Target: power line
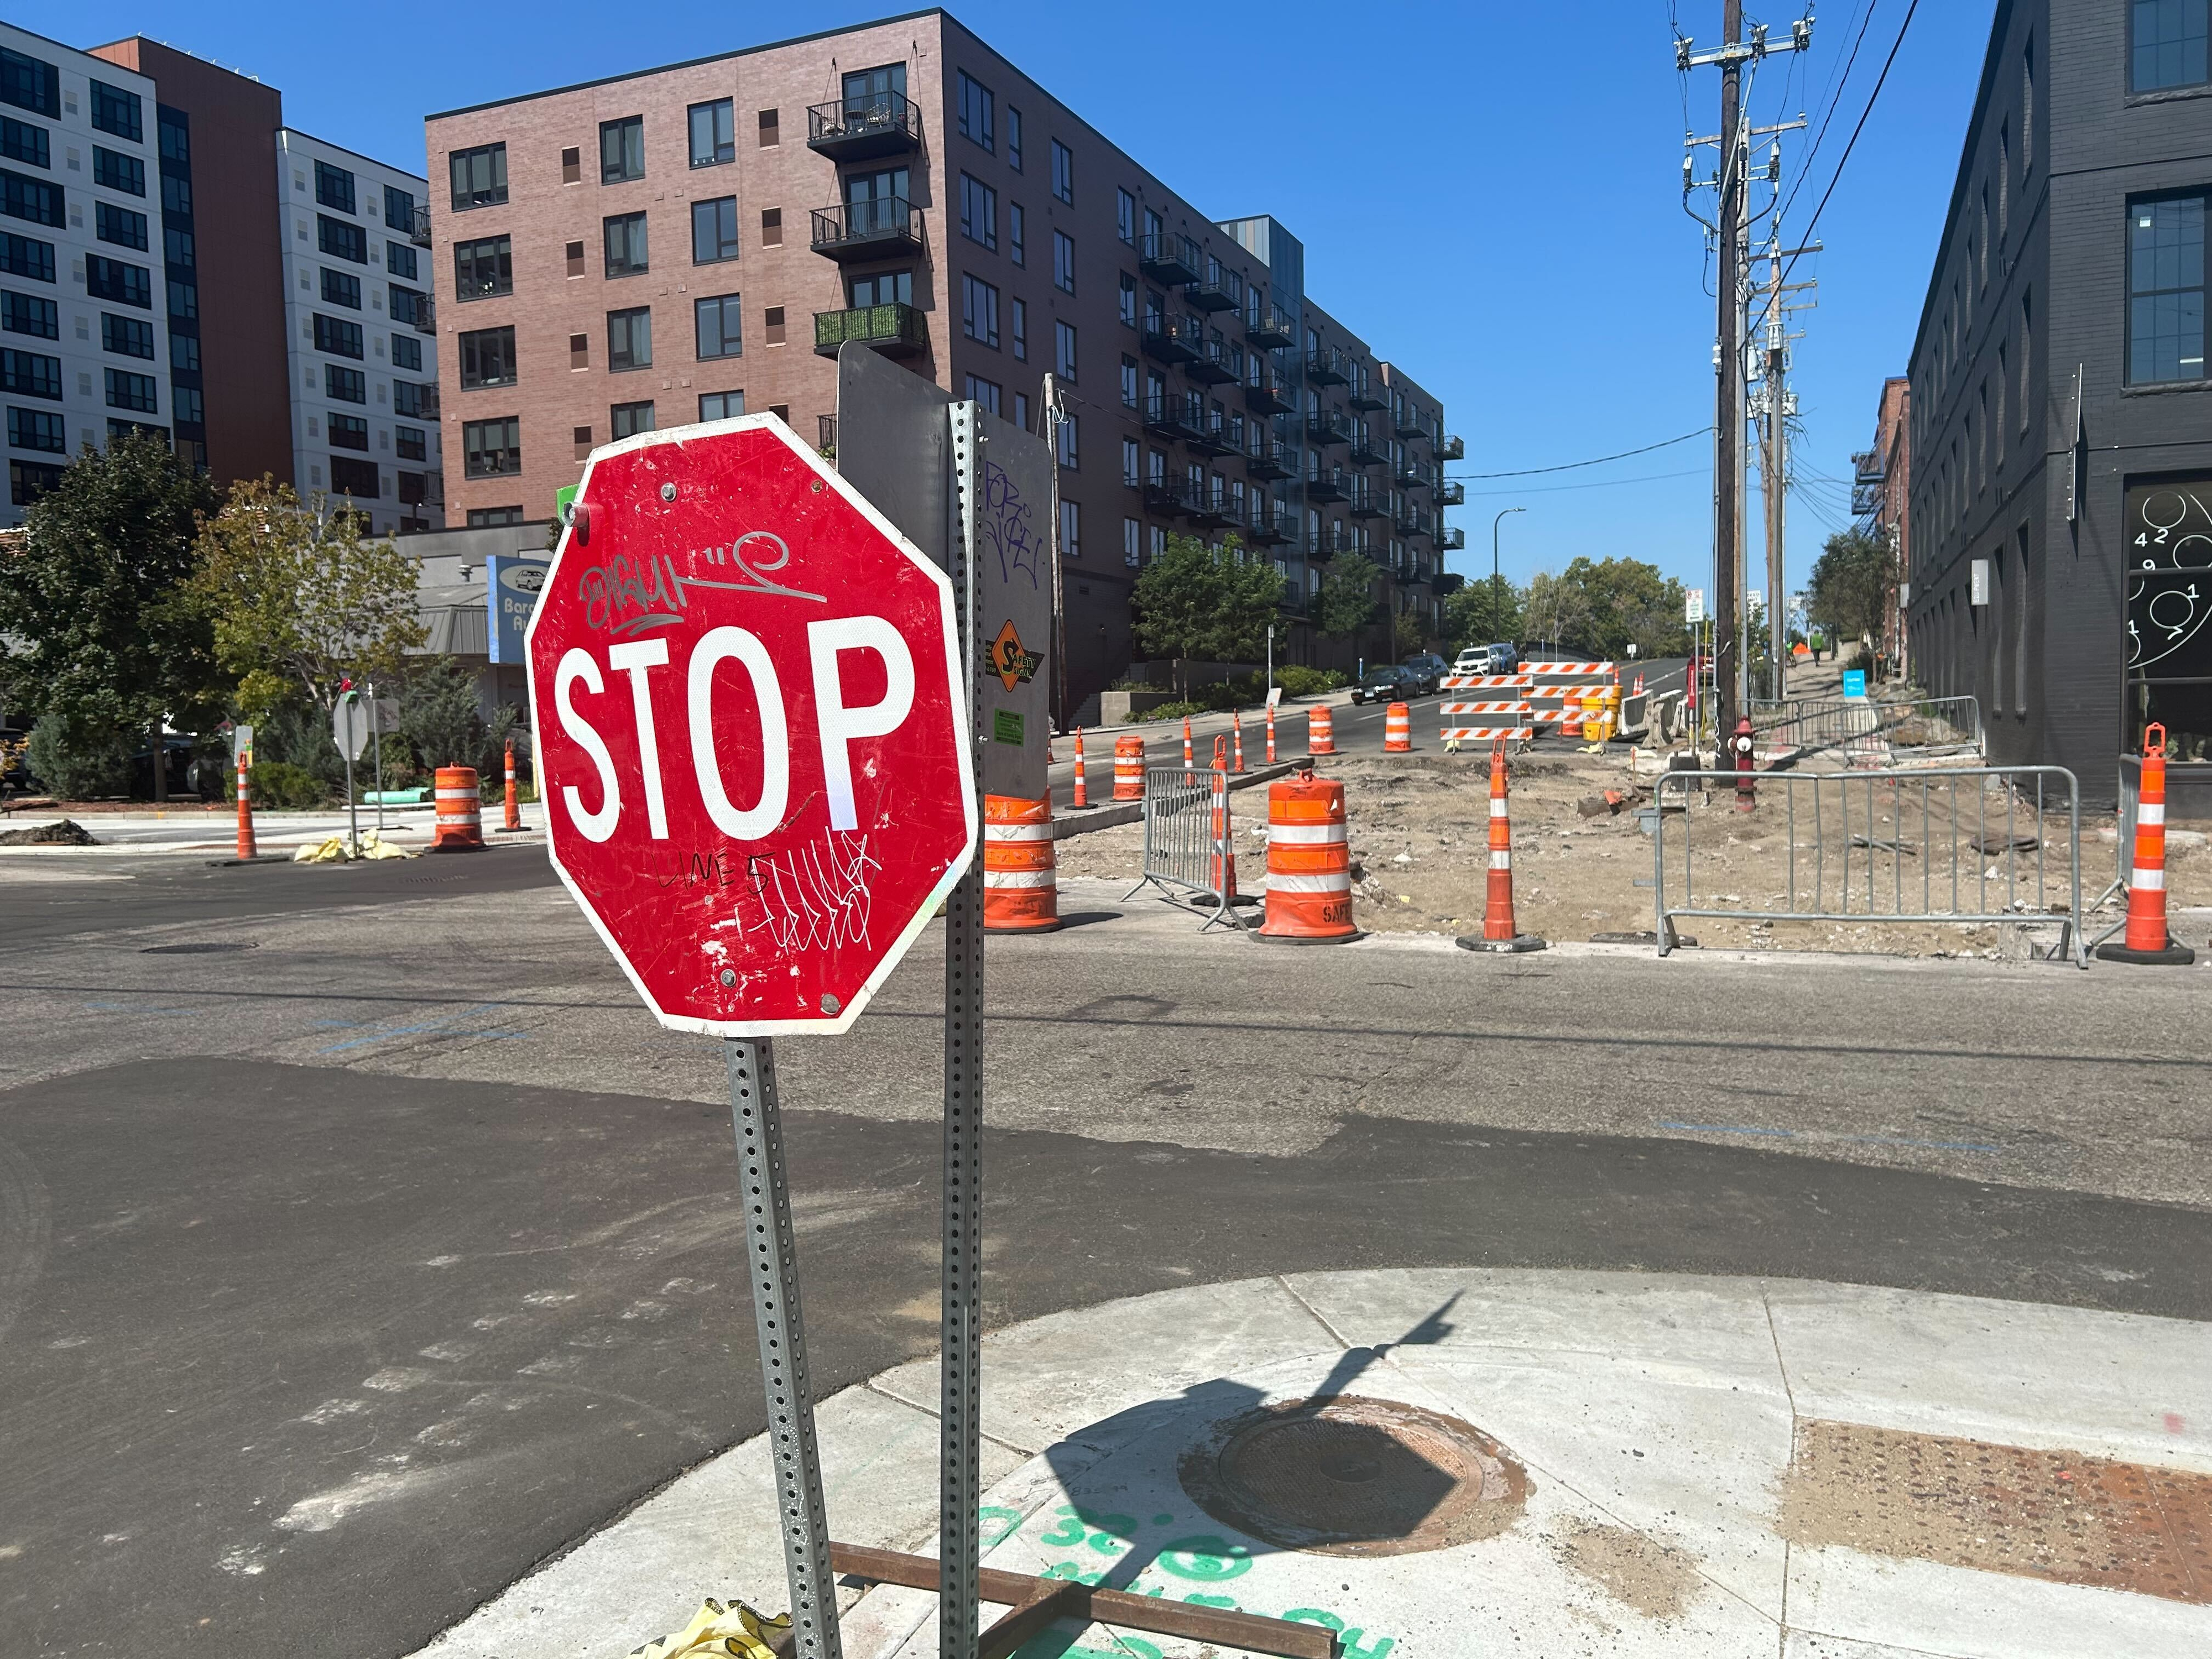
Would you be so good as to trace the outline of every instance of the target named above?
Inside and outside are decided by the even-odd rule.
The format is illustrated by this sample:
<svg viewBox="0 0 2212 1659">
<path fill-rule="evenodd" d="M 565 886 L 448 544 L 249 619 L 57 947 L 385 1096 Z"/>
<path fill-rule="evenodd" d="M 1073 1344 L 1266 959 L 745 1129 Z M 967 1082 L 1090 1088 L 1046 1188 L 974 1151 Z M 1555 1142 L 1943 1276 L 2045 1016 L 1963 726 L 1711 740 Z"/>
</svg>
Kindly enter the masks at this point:
<svg viewBox="0 0 2212 1659">
<path fill-rule="evenodd" d="M 1468 500 L 1505 495 L 1517 496 L 1534 493 L 1551 493 L 1617 486 L 1695 477 L 1710 477 L 1710 469 L 1701 467 L 1664 475 L 1644 475 L 1629 478 L 1589 482 L 1581 483 L 1476 492 L 1468 492 Z"/>
<path fill-rule="evenodd" d="M 1845 89 L 1879 0 L 1870 0 L 1839 78 L 1833 84 L 1833 97 L 1824 112 L 1820 127 L 1805 156 L 1788 198 L 1784 202 L 1782 212 L 1784 217 L 1808 176 Z"/>
<path fill-rule="evenodd" d="M 1802 241 L 1809 244 L 1811 234 L 1833 191 L 1882 89 L 1917 10 L 1918 0 L 1911 0 L 1896 38 L 1866 104 L 1822 196 L 1802 232 L 1797 233 Z M 1798 256 L 1793 257 L 1789 270 L 1793 270 Z"/>
<path fill-rule="evenodd" d="M 1466 481 L 1471 481 L 1532 476 L 1600 465 L 1645 453 L 1709 434 L 1712 429 L 1710 425 L 1665 441 L 1602 457 L 1543 467 L 1486 473 L 1447 473 L 1446 477 Z"/>
</svg>

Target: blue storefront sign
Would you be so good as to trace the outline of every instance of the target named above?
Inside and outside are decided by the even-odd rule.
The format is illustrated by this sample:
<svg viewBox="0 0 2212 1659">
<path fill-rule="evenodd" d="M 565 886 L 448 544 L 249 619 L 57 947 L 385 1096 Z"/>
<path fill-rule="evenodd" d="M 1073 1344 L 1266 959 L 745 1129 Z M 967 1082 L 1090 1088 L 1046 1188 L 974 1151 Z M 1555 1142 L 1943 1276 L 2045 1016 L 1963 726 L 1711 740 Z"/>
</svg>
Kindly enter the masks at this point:
<svg viewBox="0 0 2212 1659">
<path fill-rule="evenodd" d="M 514 555 L 492 555 L 488 561 L 489 653 L 494 664 L 521 664 L 524 660 L 524 633 L 546 578 L 550 562 L 544 557 Z"/>
</svg>

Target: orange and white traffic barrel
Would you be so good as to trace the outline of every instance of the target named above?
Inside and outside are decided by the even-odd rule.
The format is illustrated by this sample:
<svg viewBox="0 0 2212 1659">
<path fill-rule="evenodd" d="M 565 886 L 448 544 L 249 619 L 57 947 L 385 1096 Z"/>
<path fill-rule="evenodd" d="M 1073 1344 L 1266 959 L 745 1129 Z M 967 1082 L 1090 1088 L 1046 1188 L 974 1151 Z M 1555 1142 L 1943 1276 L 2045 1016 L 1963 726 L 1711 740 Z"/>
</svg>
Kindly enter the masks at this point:
<svg viewBox="0 0 2212 1659">
<path fill-rule="evenodd" d="M 1386 710 L 1384 750 L 1388 752 L 1410 752 L 1412 749 L 1410 705 L 1403 702 L 1391 702 Z"/>
<path fill-rule="evenodd" d="M 481 830 L 479 775 L 475 768 L 444 767 L 435 769 L 434 787 L 435 816 L 431 853 L 481 849 L 484 845 Z"/>
<path fill-rule="evenodd" d="M 1061 926 L 1057 913 L 1055 847 L 1049 800 L 990 794 L 985 797 L 983 858 L 984 930 L 988 933 L 1047 932 Z"/>
<path fill-rule="evenodd" d="M 1270 765 L 1276 763 L 1275 707 L 1271 702 L 1266 709 L 1265 763 Z"/>
<path fill-rule="evenodd" d="M 1187 714 L 1182 720 L 1182 750 L 1183 765 L 1187 774 L 1194 770 L 1194 756 L 1193 736 L 1190 719 Z"/>
<path fill-rule="evenodd" d="M 2099 945 L 2096 953 L 2100 959 L 2143 965 L 2187 965 L 2194 961 L 2194 951 L 2173 939 L 2168 929 L 2165 848 L 2166 757 L 2166 730 L 2162 724 L 2153 723 L 2146 730 L 2136 817 L 2134 856 L 2124 941 Z"/>
<path fill-rule="evenodd" d="M 1141 801 L 1145 795 L 1146 753 L 1144 738 L 1139 734 L 1117 736 L 1115 746 L 1115 779 L 1112 799 L 1119 801 L 1132 800 Z"/>
<path fill-rule="evenodd" d="M 1320 707 L 1309 711 L 1309 753 L 1314 755 L 1333 755 L 1337 752 L 1333 741 L 1333 714 L 1327 707 Z"/>
<path fill-rule="evenodd" d="M 514 749 L 513 740 L 506 741 L 504 755 L 504 815 L 502 829 L 508 832 L 520 831 L 523 827 L 519 811 Z"/>
<path fill-rule="evenodd" d="M 1313 944 L 1341 942 L 1358 937 L 1352 918 L 1352 878 L 1343 784 L 1314 776 L 1310 763 L 1296 774 L 1269 785 L 1269 836 L 1265 916 L 1257 937 L 1278 943 Z"/>
<path fill-rule="evenodd" d="M 1074 752 L 1073 781 L 1072 807 L 1076 810 L 1083 810 L 1088 806 L 1084 730 L 1079 726 L 1074 732 Z"/>
<path fill-rule="evenodd" d="M 1239 775 L 1246 771 L 1242 739 L 1241 711 L 1232 711 L 1233 756 L 1233 770 Z"/>
<path fill-rule="evenodd" d="M 1559 735 L 1564 738 L 1580 741 L 1583 736 L 1583 711 L 1579 691 L 1569 688 L 1565 694 L 1559 725 Z"/>
<path fill-rule="evenodd" d="M 1513 901 L 1505 739 L 1493 741 L 1491 766 L 1488 885 L 1483 935 L 1459 938 L 1455 942 L 1462 948 L 1477 951 L 1516 953 L 1544 949 L 1546 940 L 1518 932 Z"/>
<path fill-rule="evenodd" d="M 252 806 L 250 767 L 242 751 L 236 762 L 236 857 L 242 860 L 257 858 L 257 845 Z"/>
<path fill-rule="evenodd" d="M 1217 736 L 1214 742 L 1213 766 L 1211 775 L 1211 836 L 1210 874 L 1213 892 L 1226 903 L 1237 899 L 1233 831 L 1230 806 L 1225 738 Z"/>
</svg>

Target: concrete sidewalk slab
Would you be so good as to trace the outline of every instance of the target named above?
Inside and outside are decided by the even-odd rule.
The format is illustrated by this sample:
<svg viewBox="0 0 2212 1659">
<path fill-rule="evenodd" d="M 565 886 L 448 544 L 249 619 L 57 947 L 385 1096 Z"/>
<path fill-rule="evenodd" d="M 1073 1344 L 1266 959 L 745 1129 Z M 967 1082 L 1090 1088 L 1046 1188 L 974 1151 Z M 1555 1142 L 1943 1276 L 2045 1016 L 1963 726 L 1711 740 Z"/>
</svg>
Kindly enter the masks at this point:
<svg viewBox="0 0 2212 1659">
<path fill-rule="evenodd" d="M 2212 1649 L 2212 1606 L 1790 1540 L 1781 1510 L 1796 1434 L 1813 1419 L 2087 1450 L 2212 1474 L 2212 1331 L 2186 1322 L 1826 1284 L 1620 1273 L 1428 1269 L 1304 1274 L 1171 1291 L 1024 1322 L 985 1339 L 985 1538 L 989 1565 L 1328 1625 L 1358 1659 L 1494 1652 L 1802 1659 L 1992 1659 L 2105 1652 L 2155 1659 Z M 1343 1554 L 1280 1548 L 1207 1512 L 1183 1486 L 1184 1462 L 1226 1421 L 1266 1404 L 1340 1395 L 1396 1401 L 1473 1424 L 1528 1471 L 1525 1510 L 1494 1534 L 1414 1554 Z M 439 1659 L 530 1652 L 550 1659 L 618 1653 L 678 1623 L 703 1595 L 738 1595 L 780 1608 L 784 1595 L 764 1444 L 756 1439 L 705 1465 L 422 1650 Z M 833 1530 L 851 1542 L 913 1548 L 933 1528 L 936 1369 L 928 1361 L 901 1367 L 825 1403 L 820 1413 Z M 926 1659 L 935 1653 L 934 1598 L 915 1591 L 846 1587 L 845 1650 L 854 1659 Z M 1132 1634 L 1056 1630 L 1037 1653 L 1198 1659 L 1194 1645 Z"/>
</svg>

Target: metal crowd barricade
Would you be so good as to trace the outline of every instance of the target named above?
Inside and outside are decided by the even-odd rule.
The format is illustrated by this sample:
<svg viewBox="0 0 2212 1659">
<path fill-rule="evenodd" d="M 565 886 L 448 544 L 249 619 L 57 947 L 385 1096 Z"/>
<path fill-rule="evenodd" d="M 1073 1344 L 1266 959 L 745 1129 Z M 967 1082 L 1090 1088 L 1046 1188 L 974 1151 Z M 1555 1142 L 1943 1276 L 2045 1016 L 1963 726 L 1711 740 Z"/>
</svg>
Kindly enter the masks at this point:
<svg viewBox="0 0 2212 1659">
<path fill-rule="evenodd" d="M 1763 921 L 1917 922 L 1976 927 L 2051 919 L 2061 925 L 2060 952 L 2085 969 L 2089 964 L 2081 928 L 2080 792 L 2074 774 L 2057 766 L 1923 768 L 1874 772 L 1765 772 L 1757 776 L 1760 837 L 1782 839 L 1787 871 L 1781 888 L 1765 901 L 1711 894 L 1716 877 L 1698 870 L 1698 817 L 1704 810 L 1717 815 L 1704 829 L 1710 845 L 1741 842 L 1753 823 L 1723 804 L 1693 811 L 1692 796 L 1709 793 L 1731 801 L 1737 779 L 1732 771 L 1677 771 L 1660 775 L 1655 793 L 1655 910 L 1659 955 L 1667 956 L 1677 942 L 1674 922 L 1682 917 Z"/>
<path fill-rule="evenodd" d="M 1231 908 L 1233 898 L 1221 873 L 1232 868 L 1233 834 L 1228 808 L 1228 774 L 1225 769 L 1190 769 L 1176 767 L 1146 770 L 1142 874 L 1124 901 L 1152 884 L 1170 902 L 1200 913 L 1212 907 L 1200 932 L 1218 923 L 1237 925 Z"/>
<path fill-rule="evenodd" d="M 1746 706 L 1762 756 L 1772 757 L 1825 751 L 1840 754 L 1855 766 L 1885 767 L 1985 754 L 1985 739 L 1977 697 L 1966 696 L 1893 701 L 1833 698 L 1751 702 Z"/>
</svg>

